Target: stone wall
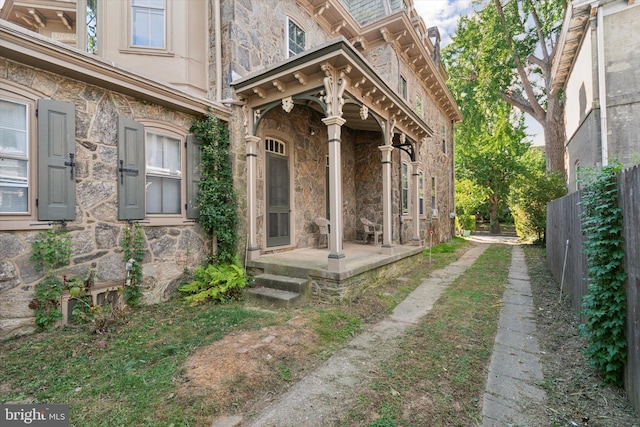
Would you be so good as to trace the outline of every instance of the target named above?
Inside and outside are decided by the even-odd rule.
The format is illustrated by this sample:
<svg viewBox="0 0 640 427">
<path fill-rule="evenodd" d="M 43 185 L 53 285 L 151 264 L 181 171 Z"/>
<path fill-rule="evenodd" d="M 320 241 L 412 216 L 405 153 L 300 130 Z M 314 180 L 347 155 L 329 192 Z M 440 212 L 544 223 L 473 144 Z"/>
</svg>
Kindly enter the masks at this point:
<svg viewBox="0 0 640 427">
<path fill-rule="evenodd" d="M 0 58 L 0 84 L 3 88 L 21 91 L 36 98 L 47 98 L 74 103 L 76 110 L 76 220 L 67 223 L 67 231 L 71 234 L 72 249 L 71 264 L 58 273 L 69 277 L 86 276 L 88 269 L 95 270 L 97 282 L 124 282 L 126 274 L 120 239 L 127 222 L 118 221 L 117 196 L 117 116 L 122 115 L 141 122 L 150 121 L 169 124 L 187 134 L 194 117 L 158 106 L 142 102 L 114 92 Z M 205 260 L 210 251 L 210 244 L 197 226 L 187 225 L 145 226 L 145 258 L 143 267 L 144 303 L 154 303 L 166 300 L 171 292 L 180 282 L 184 268 L 192 269 Z M 35 271 L 31 258 L 31 245 L 39 230 L 46 228 L 46 224 L 28 230 L 0 231 L 0 338 L 31 331 L 35 327 L 33 313 L 28 307 L 35 286 L 43 275 Z"/>
</svg>

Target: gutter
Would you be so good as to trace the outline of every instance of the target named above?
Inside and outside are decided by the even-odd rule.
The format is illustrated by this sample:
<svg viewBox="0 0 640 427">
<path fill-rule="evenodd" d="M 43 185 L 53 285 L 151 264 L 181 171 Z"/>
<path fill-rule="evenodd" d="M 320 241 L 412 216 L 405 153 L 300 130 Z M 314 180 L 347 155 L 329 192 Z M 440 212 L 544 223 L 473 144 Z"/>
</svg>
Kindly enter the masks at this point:
<svg viewBox="0 0 640 427">
<path fill-rule="evenodd" d="M 598 87 L 600 110 L 600 114 L 601 130 L 600 134 L 601 144 L 601 158 L 602 166 L 608 166 L 608 137 L 607 114 L 607 101 L 606 78 L 604 51 L 604 14 L 603 7 L 596 2 L 593 7 L 597 7 L 597 29 L 596 27 L 597 46 Z"/>
</svg>

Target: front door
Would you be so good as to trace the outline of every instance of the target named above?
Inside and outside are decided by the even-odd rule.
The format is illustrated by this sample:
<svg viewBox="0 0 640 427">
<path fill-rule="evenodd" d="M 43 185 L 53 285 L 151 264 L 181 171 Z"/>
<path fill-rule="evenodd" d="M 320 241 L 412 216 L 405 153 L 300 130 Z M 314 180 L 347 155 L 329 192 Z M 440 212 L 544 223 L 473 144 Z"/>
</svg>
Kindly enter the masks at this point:
<svg viewBox="0 0 640 427">
<path fill-rule="evenodd" d="M 267 139 L 266 142 L 266 216 L 267 247 L 280 246 L 290 244 L 290 199 L 289 176 L 289 163 L 286 155 L 285 144 L 277 140 Z"/>
</svg>

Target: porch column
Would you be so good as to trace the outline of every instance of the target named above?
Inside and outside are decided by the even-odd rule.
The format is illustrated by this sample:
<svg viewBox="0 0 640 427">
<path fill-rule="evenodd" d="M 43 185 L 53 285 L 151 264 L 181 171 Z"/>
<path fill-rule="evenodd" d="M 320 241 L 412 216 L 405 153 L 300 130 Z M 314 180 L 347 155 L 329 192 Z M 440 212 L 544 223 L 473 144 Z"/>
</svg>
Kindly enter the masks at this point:
<svg viewBox="0 0 640 427">
<path fill-rule="evenodd" d="M 257 227 L 256 223 L 257 213 L 256 191 L 257 187 L 256 179 L 257 175 L 257 160 L 258 144 L 261 138 L 251 135 L 245 135 L 247 163 L 247 204 L 248 226 L 248 237 L 247 260 L 253 260 L 259 257 L 260 251 L 257 242 Z"/>
<path fill-rule="evenodd" d="M 347 121 L 341 117 L 335 116 L 325 118 L 321 120 L 327 125 L 328 135 L 329 169 L 329 190 L 330 232 L 328 238 L 329 253 L 328 258 L 328 271 L 339 272 L 344 270 L 346 265 L 345 256 L 342 250 L 343 223 L 342 208 L 342 189 L 341 166 L 341 126 Z"/>
<path fill-rule="evenodd" d="M 378 147 L 382 153 L 382 179 L 383 183 L 382 192 L 383 216 L 383 235 L 382 254 L 389 255 L 393 255 L 393 247 L 391 239 L 392 216 L 391 209 L 391 177 L 392 167 L 391 154 L 394 148 L 390 145 L 384 145 Z"/>
<path fill-rule="evenodd" d="M 421 246 L 420 235 L 420 228 L 419 199 L 419 169 L 422 163 L 418 161 L 411 163 L 412 169 L 411 185 L 413 196 L 412 198 L 414 202 L 412 208 L 411 216 L 414 223 L 412 241 L 411 245 Z"/>
</svg>

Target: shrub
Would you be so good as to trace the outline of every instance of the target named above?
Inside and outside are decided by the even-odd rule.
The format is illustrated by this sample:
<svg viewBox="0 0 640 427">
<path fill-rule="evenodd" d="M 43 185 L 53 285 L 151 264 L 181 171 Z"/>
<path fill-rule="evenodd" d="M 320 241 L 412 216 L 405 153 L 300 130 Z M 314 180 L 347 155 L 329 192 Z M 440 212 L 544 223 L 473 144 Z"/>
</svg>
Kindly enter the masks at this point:
<svg viewBox="0 0 640 427">
<path fill-rule="evenodd" d="M 200 265 L 194 272 L 194 280 L 187 284 L 183 285 L 178 289 L 180 293 L 185 294 L 185 300 L 191 304 L 196 305 L 209 300 L 223 302 L 239 298 L 240 292 L 247 284 L 247 278 L 241 266 L 239 261 L 236 256 L 233 263 L 221 264 L 210 264 L 205 267 Z"/>
</svg>

